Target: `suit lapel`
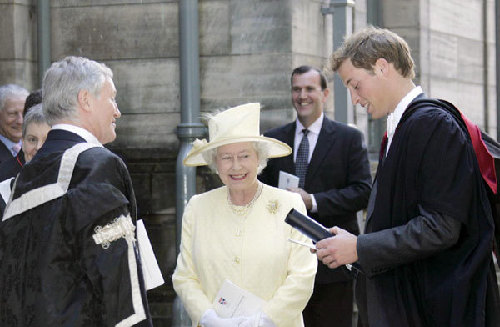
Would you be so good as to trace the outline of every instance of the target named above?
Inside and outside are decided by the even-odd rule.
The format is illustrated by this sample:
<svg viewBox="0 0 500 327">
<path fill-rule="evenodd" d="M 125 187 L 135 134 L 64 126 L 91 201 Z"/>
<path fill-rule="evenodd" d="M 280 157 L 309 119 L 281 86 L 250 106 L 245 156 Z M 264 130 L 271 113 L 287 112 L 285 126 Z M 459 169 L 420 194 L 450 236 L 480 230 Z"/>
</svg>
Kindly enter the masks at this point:
<svg viewBox="0 0 500 327">
<path fill-rule="evenodd" d="M 294 149 L 294 145 L 296 126 L 296 122 L 287 125 L 285 129 L 283 130 L 284 134 L 283 141 L 293 149 Z M 295 164 L 293 160 L 293 154 L 287 156 L 282 158 L 283 162 L 283 171 L 293 174 L 295 174 Z"/>
<path fill-rule="evenodd" d="M 336 131 L 335 131 L 333 122 L 331 121 L 325 116 L 323 120 L 322 128 L 321 128 L 319 136 L 308 167 L 305 184 L 306 186 L 311 183 L 314 179 L 315 175 L 318 171 L 322 165 L 322 163 L 326 156 L 329 152 L 331 148 L 334 144 L 336 140 L 335 135 Z"/>
<path fill-rule="evenodd" d="M 0 141 L 0 156 L 2 157 L 6 156 L 5 157 L 9 158 L 13 156 L 11 152 L 4 143 Z"/>
</svg>

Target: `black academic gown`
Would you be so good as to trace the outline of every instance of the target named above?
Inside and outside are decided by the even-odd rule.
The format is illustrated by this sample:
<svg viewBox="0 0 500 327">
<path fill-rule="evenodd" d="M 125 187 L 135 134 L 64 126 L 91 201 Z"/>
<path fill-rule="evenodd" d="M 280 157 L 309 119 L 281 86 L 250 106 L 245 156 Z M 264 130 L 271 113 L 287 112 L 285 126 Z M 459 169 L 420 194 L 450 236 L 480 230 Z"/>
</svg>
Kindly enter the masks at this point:
<svg viewBox="0 0 500 327">
<path fill-rule="evenodd" d="M 4 218 L 14 208 L 18 208 L 21 212 L 0 223 L 0 326 L 114 326 L 121 322 L 125 326 L 151 326 L 151 322 L 142 275 L 140 258 L 136 246 L 133 226 L 136 221 L 136 204 L 129 175 L 122 160 L 105 148 L 97 147 L 87 149 L 78 156 L 66 191 L 55 188 L 32 198 L 29 192 L 51 184 L 63 185 L 64 181 L 57 180 L 63 153 L 70 148 L 85 141 L 77 135 L 63 130 L 51 130 L 48 135 L 46 142 L 31 162 L 25 165 L 17 180 L 12 203 L 5 209 Z M 129 231 L 106 244 L 97 242 L 96 235 L 103 235 L 100 228 L 115 227 L 120 216 L 128 222 Z M 63 192 L 58 197 L 50 198 L 56 192 Z M 121 230 L 113 228 L 114 232 Z"/>
<path fill-rule="evenodd" d="M 411 103 L 399 123 L 387 156 L 379 165 L 376 179 L 373 210 L 367 220 L 366 233 L 358 238 L 358 263 L 366 276 L 368 315 L 370 326 L 497 326 L 498 320 L 488 311 L 487 294 L 498 290 L 490 278 L 492 259 L 493 223 L 485 185 L 482 179 L 472 145 L 467 134 L 447 112 L 434 106 L 424 106 L 412 112 Z M 420 233 L 443 227 L 435 225 L 424 229 L 416 223 L 418 216 L 438 216 L 460 222 L 460 235 L 457 242 L 451 247 L 422 243 Z"/>
<path fill-rule="evenodd" d="M 4 181 L 7 179 L 11 179 L 17 176 L 17 174 L 21 171 L 22 167 L 25 163 L 24 154 L 21 149 L 16 157 L 12 157 L 0 164 L 0 182 Z M 2 215 L 6 205 L 6 201 L 4 201 L 0 196 L 0 215 Z"/>
<path fill-rule="evenodd" d="M 13 157 L 12 153 L 11 152 L 4 143 L 0 141 L 0 164 L 4 162 Z"/>
<path fill-rule="evenodd" d="M 16 177 L 19 172 L 20 172 L 22 167 L 25 163 L 25 161 L 24 154 L 22 150 L 20 150 L 16 157 L 12 157 L 0 164 L 0 181 L 14 177 Z"/>
</svg>

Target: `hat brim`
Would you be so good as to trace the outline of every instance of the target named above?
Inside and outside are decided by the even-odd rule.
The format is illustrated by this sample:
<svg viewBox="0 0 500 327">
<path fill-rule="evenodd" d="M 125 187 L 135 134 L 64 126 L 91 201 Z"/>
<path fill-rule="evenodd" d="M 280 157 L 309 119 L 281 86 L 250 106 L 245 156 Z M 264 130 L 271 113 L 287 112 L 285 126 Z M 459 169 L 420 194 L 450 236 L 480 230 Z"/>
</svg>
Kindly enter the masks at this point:
<svg viewBox="0 0 500 327">
<path fill-rule="evenodd" d="M 222 139 L 212 142 L 207 143 L 203 146 L 199 147 L 193 147 L 186 157 L 183 161 L 183 164 L 187 166 L 202 166 L 208 164 L 203 157 L 203 153 L 208 150 L 224 145 L 229 144 L 247 142 L 258 142 L 264 144 L 267 148 L 268 158 L 275 158 L 287 156 L 292 153 L 292 149 L 286 144 L 276 139 L 262 136 L 252 136 L 248 137 L 243 137 L 226 139 Z"/>
</svg>

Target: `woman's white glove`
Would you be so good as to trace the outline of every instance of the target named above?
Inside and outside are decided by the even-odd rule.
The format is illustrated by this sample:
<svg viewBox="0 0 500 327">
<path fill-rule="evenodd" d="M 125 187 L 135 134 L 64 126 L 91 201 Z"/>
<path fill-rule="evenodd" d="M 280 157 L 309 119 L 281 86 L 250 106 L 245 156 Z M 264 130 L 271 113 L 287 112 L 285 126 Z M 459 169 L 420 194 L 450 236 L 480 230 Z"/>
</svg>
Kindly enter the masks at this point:
<svg viewBox="0 0 500 327">
<path fill-rule="evenodd" d="M 259 312 L 247 318 L 242 323 L 237 326 L 239 327 L 276 327 L 276 326 L 272 321 L 264 312 L 260 311 Z"/>
<path fill-rule="evenodd" d="M 238 326 L 248 318 L 244 317 L 230 318 L 220 318 L 213 309 L 208 309 L 202 316 L 200 320 L 200 324 L 204 327 L 233 327 Z"/>
</svg>

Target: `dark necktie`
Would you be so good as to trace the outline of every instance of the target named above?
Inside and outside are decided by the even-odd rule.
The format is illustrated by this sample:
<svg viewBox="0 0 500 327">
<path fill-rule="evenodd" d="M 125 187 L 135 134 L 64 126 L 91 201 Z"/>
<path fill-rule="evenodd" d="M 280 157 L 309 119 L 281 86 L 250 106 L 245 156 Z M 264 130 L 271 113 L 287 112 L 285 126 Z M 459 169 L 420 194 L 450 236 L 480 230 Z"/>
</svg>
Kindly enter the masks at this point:
<svg viewBox="0 0 500 327">
<path fill-rule="evenodd" d="M 295 168 L 296 176 L 299 177 L 299 187 L 304 189 L 305 179 L 306 175 L 308 166 L 309 148 L 309 144 L 307 135 L 309 131 L 307 128 L 302 130 L 303 135 L 302 140 L 298 148 L 297 153 Z"/>
<path fill-rule="evenodd" d="M 14 153 L 15 151 L 15 155 L 13 156 L 16 156 L 19 152 L 21 148 L 21 145 L 18 143 L 14 144 L 13 143 L 12 149 Z"/>
<path fill-rule="evenodd" d="M 387 152 L 388 139 L 387 132 L 383 135 L 383 136 L 381 144 L 381 147 L 379 155 L 379 163 L 382 163 L 385 159 Z"/>
</svg>

